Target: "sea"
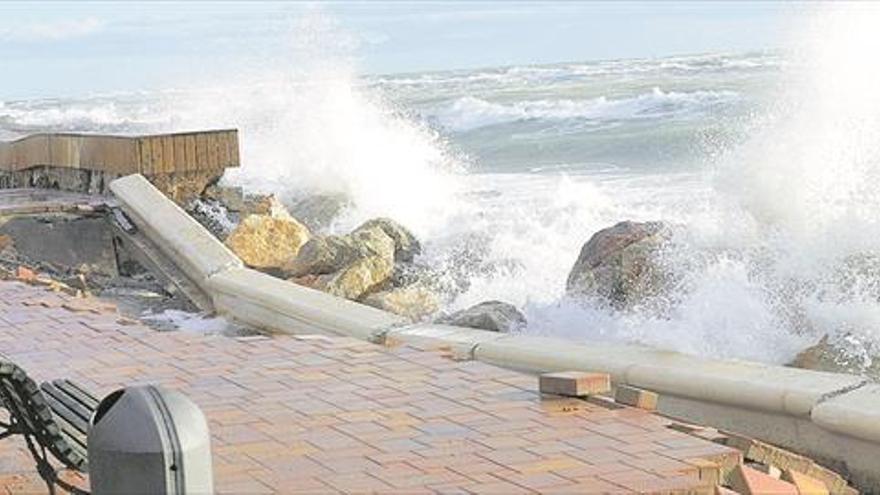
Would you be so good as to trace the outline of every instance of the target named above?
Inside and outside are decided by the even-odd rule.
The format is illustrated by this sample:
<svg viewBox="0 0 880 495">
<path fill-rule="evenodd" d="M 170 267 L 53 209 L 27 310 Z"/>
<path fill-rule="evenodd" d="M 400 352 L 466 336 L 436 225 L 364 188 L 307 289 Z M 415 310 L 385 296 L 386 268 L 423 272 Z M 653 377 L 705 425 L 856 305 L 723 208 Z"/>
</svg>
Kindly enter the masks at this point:
<svg viewBox="0 0 880 495">
<path fill-rule="evenodd" d="M 386 215 L 404 224 L 422 240 L 424 251 L 417 261 L 433 268 L 451 287 L 443 311 L 454 311 L 488 299 L 510 302 L 523 311 L 529 323 L 523 332 L 586 342 L 608 341 L 638 343 L 692 354 L 783 364 L 824 336 L 843 343 L 854 358 L 870 363 L 880 340 L 880 93 L 880 68 L 876 56 L 880 43 L 869 21 L 822 19 L 793 50 L 698 54 L 657 58 L 585 61 L 385 75 L 363 73 L 351 57 L 313 57 L 304 62 L 183 86 L 71 97 L 0 101 L 0 140 L 48 130 L 129 134 L 234 127 L 240 131 L 242 167 L 229 171 L 223 182 L 256 191 L 277 193 L 289 203 L 317 194 L 345 198 L 345 208 L 322 232 L 343 233 L 369 218 Z M 657 259 L 677 280 L 663 303 L 616 310 L 600 301 L 567 298 L 565 282 L 583 244 L 596 232 L 623 220 L 668 222 L 676 237 Z"/>
</svg>

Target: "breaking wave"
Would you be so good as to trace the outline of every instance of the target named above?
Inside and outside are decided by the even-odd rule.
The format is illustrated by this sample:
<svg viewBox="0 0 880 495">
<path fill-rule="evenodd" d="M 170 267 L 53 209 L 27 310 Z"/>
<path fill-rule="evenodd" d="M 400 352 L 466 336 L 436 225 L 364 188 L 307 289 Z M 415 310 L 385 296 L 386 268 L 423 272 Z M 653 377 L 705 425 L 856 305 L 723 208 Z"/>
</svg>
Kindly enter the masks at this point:
<svg viewBox="0 0 880 495">
<path fill-rule="evenodd" d="M 431 113 L 429 117 L 448 130 L 462 132 L 484 127 L 514 122 L 535 120 L 554 121 L 578 119 L 602 122 L 628 120 L 688 118 L 704 115 L 722 105 L 735 101 L 739 95 L 732 91 L 719 91 L 667 92 L 655 87 L 651 92 L 631 97 L 612 99 L 603 97 L 581 100 L 564 99 L 554 100 L 532 100 L 507 103 L 493 102 L 471 96 L 465 96 Z"/>
<path fill-rule="evenodd" d="M 307 19 L 295 29 L 308 42 L 296 44 L 291 60 L 271 63 L 220 83 L 194 85 L 194 89 L 63 101 L 44 100 L 0 103 L 0 127 L 5 135 L 38 129 L 144 132 L 220 127 L 239 128 L 244 164 L 225 180 L 290 198 L 315 193 L 344 195 L 350 206 L 329 230 L 344 230 L 372 216 L 390 216 L 412 229 L 425 243 L 422 261 L 439 269 L 463 287 L 445 309 L 456 309 L 487 299 L 504 299 L 524 309 L 531 324 L 526 331 L 583 340 L 606 339 L 639 342 L 705 355 L 787 362 L 798 350 L 827 334 L 854 347 L 880 343 L 880 101 L 880 68 L 869 62 L 880 47 L 878 8 L 866 5 L 856 8 L 824 8 L 801 29 L 793 56 L 713 55 L 389 76 L 360 77 L 351 58 L 323 46 L 338 44 L 339 30 L 320 16 Z M 565 280 L 582 244 L 596 231 L 622 220 L 660 220 L 687 227 L 663 261 L 682 278 L 672 306 L 662 313 L 640 309 L 622 312 L 565 298 Z M 614 125 L 612 130 L 587 141 L 582 133 L 535 133 L 533 128 L 570 122 Z M 666 166 L 663 153 L 672 148 L 696 165 L 684 171 Z M 534 173 L 510 173 L 513 161 L 529 163 Z M 741 120 L 717 118 L 732 107 L 743 108 Z M 630 151 L 644 166 L 628 169 L 622 157 Z M 495 159 L 485 168 L 468 167 L 492 152 Z M 530 133 L 531 138 L 510 146 L 513 137 Z"/>
</svg>

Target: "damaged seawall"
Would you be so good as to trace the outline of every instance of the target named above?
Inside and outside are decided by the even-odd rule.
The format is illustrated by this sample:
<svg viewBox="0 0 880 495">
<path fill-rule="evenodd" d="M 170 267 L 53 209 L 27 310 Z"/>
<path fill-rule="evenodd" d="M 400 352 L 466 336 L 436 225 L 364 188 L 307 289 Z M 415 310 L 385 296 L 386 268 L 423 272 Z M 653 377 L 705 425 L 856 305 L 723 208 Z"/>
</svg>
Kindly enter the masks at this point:
<svg viewBox="0 0 880 495">
<path fill-rule="evenodd" d="M 200 287 L 212 298 L 217 312 L 266 331 L 286 333 L 319 333 L 349 336 L 381 343 L 414 343 L 450 348 L 459 355 L 504 367 L 535 373 L 565 370 L 588 370 L 610 372 L 615 383 L 632 385 L 661 393 L 660 411 L 684 419 L 733 430 L 803 453 L 849 473 L 854 483 L 864 491 L 880 491 L 880 386 L 857 376 L 813 371 L 739 361 L 710 360 L 641 346 L 603 343 L 577 343 L 550 338 L 524 335 L 510 335 L 436 324 L 410 324 L 395 315 L 294 284 L 244 267 L 238 258 L 141 175 L 132 175 L 113 181 L 109 186 L 123 209 L 140 229 Z"/>
</svg>

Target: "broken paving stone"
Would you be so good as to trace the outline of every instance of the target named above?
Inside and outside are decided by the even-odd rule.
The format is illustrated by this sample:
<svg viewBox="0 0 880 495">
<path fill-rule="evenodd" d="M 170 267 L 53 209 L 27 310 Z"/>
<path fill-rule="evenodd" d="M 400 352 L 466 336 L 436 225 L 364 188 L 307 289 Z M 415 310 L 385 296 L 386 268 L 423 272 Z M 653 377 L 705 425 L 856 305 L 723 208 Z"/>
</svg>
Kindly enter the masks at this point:
<svg viewBox="0 0 880 495">
<path fill-rule="evenodd" d="M 658 399 L 658 394 L 650 391 L 625 385 L 618 385 L 615 392 L 615 401 L 622 404 L 651 411 L 656 410 Z"/>
<path fill-rule="evenodd" d="M 36 272 L 26 267 L 22 266 L 18 266 L 15 273 L 16 278 L 22 281 L 29 282 L 36 281 L 37 277 Z"/>
<path fill-rule="evenodd" d="M 699 479 L 706 486 L 712 486 L 719 485 L 723 480 L 723 476 L 724 474 L 721 466 L 716 462 L 701 458 L 686 460 L 687 463 L 696 467 Z"/>
<path fill-rule="evenodd" d="M 829 491 L 826 485 L 821 481 L 800 472 L 788 469 L 782 473 L 781 479 L 795 485 L 801 495 L 829 495 Z"/>
<path fill-rule="evenodd" d="M 752 468 L 742 465 L 738 465 L 732 472 L 729 477 L 728 484 L 733 490 L 743 495 L 765 495 L 769 494 L 778 495 L 799 495 L 797 488 L 792 484 L 775 478 Z"/>
<path fill-rule="evenodd" d="M 750 466 L 750 467 L 770 476 L 777 479 L 780 479 L 782 475 L 782 470 L 776 466 L 758 463 Z"/>
<path fill-rule="evenodd" d="M 714 488 L 714 495 L 739 495 L 738 493 L 728 488 L 718 485 L 717 484 Z"/>
<path fill-rule="evenodd" d="M 565 372 L 550 373 L 542 374 L 539 379 L 539 389 L 541 393 L 577 397 L 582 397 L 590 395 L 605 393 L 610 392 L 610 375 L 606 373 L 590 372 L 569 371 Z"/>
<path fill-rule="evenodd" d="M 728 435 L 714 428 L 691 424 L 689 423 L 675 422 L 667 425 L 668 428 L 688 434 L 706 440 L 711 441 L 715 443 L 726 444 L 729 437 Z"/>
<path fill-rule="evenodd" d="M 741 451 L 746 459 L 756 462 L 775 465 L 781 469 L 793 469 L 802 472 L 806 472 L 813 464 L 811 460 L 803 456 L 789 452 L 785 450 L 758 440 L 735 434 L 730 434 L 728 439 L 726 445 L 737 449 Z"/>
<path fill-rule="evenodd" d="M 800 472 L 817 479 L 824 483 L 832 495 L 851 493 L 852 489 L 843 477 L 831 470 L 817 464 L 810 459 L 767 443 L 732 433 L 726 432 L 729 437 L 725 444 L 741 451 L 746 459 L 753 461 L 776 466 L 784 471 L 789 469 Z"/>
</svg>

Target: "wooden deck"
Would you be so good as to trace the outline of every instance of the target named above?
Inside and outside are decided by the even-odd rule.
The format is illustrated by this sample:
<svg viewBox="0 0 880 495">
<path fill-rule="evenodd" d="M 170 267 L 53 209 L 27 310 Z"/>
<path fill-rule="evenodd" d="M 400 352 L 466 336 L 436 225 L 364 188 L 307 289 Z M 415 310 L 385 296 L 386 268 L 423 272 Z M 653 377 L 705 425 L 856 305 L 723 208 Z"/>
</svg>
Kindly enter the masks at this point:
<svg viewBox="0 0 880 495">
<path fill-rule="evenodd" d="M 210 131 L 130 137 L 122 136 L 53 133 L 32 135 L 10 142 L 0 142 L 0 171 L 19 171 L 37 167 L 49 167 L 93 170 L 121 176 L 136 173 L 150 175 L 217 170 L 240 166 L 238 134 L 236 130 L 214 130 Z"/>
</svg>

